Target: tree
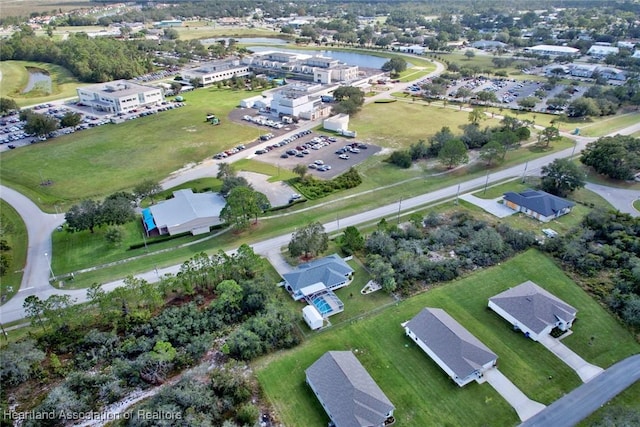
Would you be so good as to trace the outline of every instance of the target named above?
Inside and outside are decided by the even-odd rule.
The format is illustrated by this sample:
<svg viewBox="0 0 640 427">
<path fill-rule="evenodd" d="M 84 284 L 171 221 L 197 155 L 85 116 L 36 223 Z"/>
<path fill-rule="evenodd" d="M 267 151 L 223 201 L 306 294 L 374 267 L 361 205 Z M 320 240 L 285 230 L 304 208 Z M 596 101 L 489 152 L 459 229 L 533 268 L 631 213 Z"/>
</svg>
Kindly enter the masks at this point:
<svg viewBox="0 0 640 427">
<path fill-rule="evenodd" d="M 289 252 L 292 256 L 297 257 L 304 254 L 304 258 L 310 258 L 310 256 L 315 256 L 328 249 L 328 237 L 322 224 L 318 222 L 313 222 L 294 232 L 288 247 Z"/>
<path fill-rule="evenodd" d="M 480 159 L 487 161 L 487 166 L 491 166 L 492 162 L 495 160 L 503 160 L 506 154 L 506 148 L 496 140 L 492 140 L 483 146 L 480 151 Z"/>
<path fill-rule="evenodd" d="M 582 117 L 597 116 L 601 114 L 601 111 L 597 103 L 594 99 L 582 97 L 571 102 L 567 108 L 567 115 L 570 117 Z"/>
<path fill-rule="evenodd" d="M 595 171 L 614 179 L 623 180 L 628 180 L 633 179 L 634 174 L 640 169 L 640 139 L 621 135 L 616 135 L 611 137 L 603 137 L 587 145 L 580 159 L 583 164 L 593 167 Z"/>
<path fill-rule="evenodd" d="M 407 69 L 407 61 L 402 58 L 398 57 L 394 57 L 381 66 L 381 70 L 386 72 L 390 72 L 395 75 L 399 74 Z"/>
<path fill-rule="evenodd" d="M 232 189 L 227 196 L 227 202 L 220 214 L 221 219 L 228 223 L 232 223 L 237 230 L 242 230 L 248 227 L 250 218 L 254 217 L 257 224 L 258 215 L 266 210 L 270 207 L 270 203 L 264 194 L 247 187 L 239 186 Z"/>
<path fill-rule="evenodd" d="M 216 176 L 217 179 L 223 180 L 230 177 L 234 177 L 236 176 L 236 172 L 232 164 L 224 162 L 223 162 L 218 165 L 218 172 Z"/>
<path fill-rule="evenodd" d="M 466 163 L 468 160 L 467 148 L 461 140 L 457 139 L 453 139 L 444 144 L 444 145 L 438 154 L 438 160 L 450 169 L 462 163 Z"/>
<path fill-rule="evenodd" d="M 162 187 L 158 182 L 151 179 L 147 179 L 142 182 L 134 187 L 133 192 L 136 197 L 140 200 L 142 200 L 147 197 L 151 198 L 151 203 L 154 204 L 154 196 L 162 191 Z"/>
<path fill-rule="evenodd" d="M 245 178 L 240 176 L 227 176 L 223 181 L 220 191 L 220 193 L 224 196 L 228 195 L 231 191 L 233 189 L 241 186 L 249 188 L 253 188 Z"/>
<path fill-rule="evenodd" d="M 478 102 L 479 101 L 485 103 L 490 103 L 488 102 L 497 103 L 498 99 L 496 93 L 491 91 L 486 90 L 482 90 L 476 94 Z"/>
<path fill-rule="evenodd" d="M 467 49 L 464 53 L 464 56 L 468 59 L 466 60 L 470 60 L 475 57 L 475 52 L 472 50 L 471 49 Z"/>
<path fill-rule="evenodd" d="M 347 252 L 352 253 L 363 249 L 365 241 L 364 238 L 356 227 L 350 226 L 345 229 L 343 234 L 341 243 L 343 250 L 347 249 Z"/>
<path fill-rule="evenodd" d="M 405 150 L 397 150 L 392 152 L 387 161 L 402 168 L 407 168 L 411 167 L 412 161 L 411 155 L 409 151 Z"/>
<path fill-rule="evenodd" d="M 483 108 L 475 107 L 469 112 L 468 117 L 469 122 L 474 125 L 478 125 L 480 121 L 486 119 Z"/>
<path fill-rule="evenodd" d="M 396 290 L 395 272 L 391 264 L 388 262 L 381 256 L 377 254 L 369 254 L 366 262 L 370 273 L 374 281 L 381 285 L 384 291 L 390 293 Z"/>
<path fill-rule="evenodd" d="M 62 128 L 69 127 L 73 127 L 77 126 L 81 123 L 82 119 L 82 115 L 79 113 L 68 111 L 68 112 L 64 114 L 60 121 L 60 127 Z"/>
<path fill-rule="evenodd" d="M 129 197 L 129 195 L 125 193 L 116 193 L 107 197 L 99 207 L 100 214 L 99 225 L 105 224 L 114 225 L 120 225 L 135 220 L 135 215 L 134 207 L 132 201 L 133 197 Z"/>
<path fill-rule="evenodd" d="M 123 238 L 123 233 L 121 227 L 116 226 L 112 226 L 107 229 L 105 233 L 105 240 L 112 245 L 115 246 L 119 245 L 122 242 Z"/>
<path fill-rule="evenodd" d="M 341 86 L 332 93 L 337 103 L 333 108 L 335 113 L 354 114 L 358 112 L 364 103 L 364 92 L 359 88 L 351 86 Z"/>
<path fill-rule="evenodd" d="M 436 132 L 429 140 L 430 147 L 429 148 L 429 155 L 433 156 L 437 156 L 441 149 L 446 143 L 455 138 L 455 136 L 450 129 L 451 128 L 444 126 L 446 127 L 442 127 L 440 131 Z"/>
<path fill-rule="evenodd" d="M 550 193 L 564 198 L 568 193 L 580 188 L 584 187 L 586 177 L 576 164 L 569 160 L 565 159 L 556 159 L 550 164 L 542 167 L 542 178 L 541 185 L 543 190 Z"/>
<path fill-rule="evenodd" d="M 298 164 L 292 169 L 293 173 L 299 176 L 300 180 L 304 180 L 308 170 L 306 166 L 303 164 Z"/>
<path fill-rule="evenodd" d="M 65 215 L 65 219 L 70 230 L 76 231 L 89 230 L 92 234 L 96 226 L 100 225 L 101 221 L 101 213 L 100 204 L 90 199 L 86 199 L 75 205 L 73 205 Z"/>
<path fill-rule="evenodd" d="M 44 324 L 44 320 L 45 302 L 35 295 L 31 295 L 26 297 L 23 303 L 23 307 L 25 311 L 26 316 L 31 319 L 32 324 L 40 326 L 46 334 L 46 330 Z"/>
<path fill-rule="evenodd" d="M 44 352 L 37 348 L 34 340 L 26 340 L 8 344 L 0 354 L 0 379 L 5 385 L 15 386 L 25 382 L 30 378 L 32 371 L 32 366 L 38 364 L 44 360 L 46 356 Z"/>
<path fill-rule="evenodd" d="M 531 96 L 530 97 L 526 97 L 521 99 L 517 102 L 519 106 L 525 109 L 531 110 L 535 107 L 538 101 L 538 98 Z"/>
<path fill-rule="evenodd" d="M 24 127 L 25 132 L 30 134 L 34 134 L 38 136 L 44 136 L 54 131 L 58 128 L 58 121 L 54 118 L 46 115 L 29 112 L 26 116 L 26 123 Z"/>
<path fill-rule="evenodd" d="M 547 147 L 549 146 L 550 142 L 559 139 L 560 137 L 559 129 L 555 127 L 551 126 L 544 128 L 543 130 L 540 135 L 541 135 L 541 141 L 544 142 L 544 146 Z"/>
<path fill-rule="evenodd" d="M 0 97 L 0 113 L 3 113 L 11 111 L 15 111 L 19 109 L 19 107 L 16 102 L 16 101 L 10 98 L 8 98 Z"/>
</svg>

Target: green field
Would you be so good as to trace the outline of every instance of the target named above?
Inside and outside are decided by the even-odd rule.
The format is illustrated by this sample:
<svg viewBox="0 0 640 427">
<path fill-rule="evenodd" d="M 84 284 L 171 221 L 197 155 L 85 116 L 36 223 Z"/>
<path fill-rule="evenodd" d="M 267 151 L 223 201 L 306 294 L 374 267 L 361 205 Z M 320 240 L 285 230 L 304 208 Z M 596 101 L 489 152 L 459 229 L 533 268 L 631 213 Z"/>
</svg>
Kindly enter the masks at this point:
<svg viewBox="0 0 640 427">
<path fill-rule="evenodd" d="M 212 22 L 185 22 L 182 27 L 173 27 L 179 34 L 180 40 L 186 40 L 221 37 L 236 37 L 240 38 L 251 37 L 269 37 L 286 39 L 287 35 L 275 30 L 260 28 L 250 28 L 242 27 L 217 25 Z"/>
<path fill-rule="evenodd" d="M 22 219 L 12 206 L 0 198 L 0 238 L 6 241 L 11 250 L 7 251 L 10 257 L 10 263 L 8 273 L 0 278 L 0 294 L 8 300 L 17 292 L 20 287 L 23 275 L 23 269 L 26 263 L 28 240 L 26 227 Z"/>
<path fill-rule="evenodd" d="M 253 96 L 253 92 L 212 89 L 197 90 L 184 95 L 187 106 L 115 125 L 111 124 L 60 137 L 54 140 L 1 154 L 2 167 L 0 177 L 4 184 L 12 187 L 29 197 L 43 208 L 51 211 L 56 203 L 65 209 L 75 202 L 85 198 L 99 198 L 117 191 L 129 190 L 145 179 L 162 180 L 172 172 L 242 142 L 252 141 L 259 134 L 255 128 L 239 125 L 225 119 L 220 126 L 212 126 L 204 121 L 206 114 L 212 111 L 224 118 L 244 97 Z M 53 180 L 53 185 L 41 187 L 42 178 Z"/>
<path fill-rule="evenodd" d="M 620 129 L 640 123 L 640 112 L 635 112 L 611 116 L 601 117 L 593 121 L 582 126 L 577 125 L 575 126 L 580 128 L 580 135 L 585 136 L 598 137 L 606 135 Z"/>
<path fill-rule="evenodd" d="M 0 70 L 2 78 L 0 82 L 0 96 L 14 99 L 19 106 L 34 105 L 40 103 L 77 96 L 76 88 L 83 85 L 66 69 L 60 66 L 48 63 L 25 61 L 2 61 L 0 64 Z M 22 94 L 22 91 L 27 85 L 29 77 L 26 67 L 39 68 L 48 72 L 52 81 L 50 95 L 37 90 Z"/>
<path fill-rule="evenodd" d="M 265 394 L 275 409 L 275 415 L 287 426 L 325 426 L 328 419 L 312 393 L 304 382 L 304 370 L 327 350 L 352 350 L 396 407 L 394 414 L 400 425 L 422 426 L 433 425 L 468 426 L 487 425 L 505 426 L 519 424 L 514 410 L 487 384 L 479 385 L 475 383 L 459 388 L 414 344 L 405 336 L 400 323 L 410 319 L 425 306 L 443 308 L 498 355 L 499 369 L 532 399 L 548 404 L 575 388 L 581 383 L 576 374 L 540 345 L 513 331 L 510 325 L 486 307 L 488 297 L 527 280 L 532 280 L 577 308 L 579 321 L 574 326 L 572 335 L 562 341 L 587 360 L 604 368 L 640 350 L 633 337 L 588 295 L 577 286 L 549 259 L 534 249 L 498 266 L 485 270 L 403 301 L 372 316 L 329 329 L 310 338 L 297 348 L 271 355 L 255 362 L 254 367 Z"/>
<path fill-rule="evenodd" d="M 462 68 L 472 66 L 478 67 L 482 72 L 487 71 L 493 73 L 498 70 L 507 72 L 510 78 L 521 80 L 546 80 L 546 77 L 524 74 L 519 70 L 512 66 L 501 69 L 497 69 L 493 63 L 492 64 L 493 55 L 476 51 L 476 55 L 470 59 L 464 55 L 465 50 L 448 53 L 441 53 L 434 55 L 439 59 L 455 64 Z M 524 59 L 519 59 L 514 62 L 528 62 Z"/>
<path fill-rule="evenodd" d="M 90 1 L 76 0 L 23 0 L 19 1 L 2 1 L 2 16 L 20 16 L 27 17 L 34 12 L 45 12 L 49 13 L 53 10 L 58 11 L 67 11 L 82 8 L 90 8 L 94 5 Z"/>
</svg>

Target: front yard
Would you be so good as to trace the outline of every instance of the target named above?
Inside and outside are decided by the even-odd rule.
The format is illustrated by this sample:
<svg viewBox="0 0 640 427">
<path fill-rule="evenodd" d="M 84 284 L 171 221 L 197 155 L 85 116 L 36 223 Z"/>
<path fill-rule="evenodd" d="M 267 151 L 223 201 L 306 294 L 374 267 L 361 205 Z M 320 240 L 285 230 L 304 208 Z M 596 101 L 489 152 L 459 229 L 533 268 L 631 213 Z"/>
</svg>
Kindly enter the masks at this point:
<svg viewBox="0 0 640 427">
<path fill-rule="evenodd" d="M 581 384 L 576 374 L 542 346 L 513 331 L 510 325 L 486 307 L 488 298 L 526 280 L 531 280 L 578 308 L 578 320 L 574 327 L 574 333 L 563 342 L 588 361 L 604 368 L 640 350 L 632 335 L 580 288 L 573 283 L 549 258 L 535 250 L 530 250 L 496 267 L 485 270 L 426 292 L 393 305 L 372 316 L 355 319 L 317 334 L 295 349 L 271 355 L 255 362 L 257 376 L 280 421 L 289 426 L 305 425 L 310 426 L 325 426 L 328 418 L 304 382 L 304 370 L 327 350 L 352 350 L 397 408 L 395 414 L 399 425 L 515 425 L 519 422 L 516 413 L 490 386 L 473 383 L 463 388 L 458 387 L 414 344 L 405 336 L 400 324 L 412 317 L 425 306 L 443 308 L 498 355 L 499 369 L 528 396 L 547 405 Z"/>
</svg>

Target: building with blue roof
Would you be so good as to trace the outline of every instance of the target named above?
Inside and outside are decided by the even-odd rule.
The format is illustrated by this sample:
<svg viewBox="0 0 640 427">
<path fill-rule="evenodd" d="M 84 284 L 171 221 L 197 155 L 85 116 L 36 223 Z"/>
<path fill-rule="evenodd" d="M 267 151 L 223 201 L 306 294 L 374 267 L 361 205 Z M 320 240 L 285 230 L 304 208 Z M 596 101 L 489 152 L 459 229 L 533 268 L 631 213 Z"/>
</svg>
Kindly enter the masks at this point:
<svg viewBox="0 0 640 427">
<path fill-rule="evenodd" d="M 575 203 L 543 191 L 529 189 L 519 193 L 513 192 L 504 193 L 503 197 L 505 206 L 543 222 L 548 222 L 570 212 Z"/>
</svg>

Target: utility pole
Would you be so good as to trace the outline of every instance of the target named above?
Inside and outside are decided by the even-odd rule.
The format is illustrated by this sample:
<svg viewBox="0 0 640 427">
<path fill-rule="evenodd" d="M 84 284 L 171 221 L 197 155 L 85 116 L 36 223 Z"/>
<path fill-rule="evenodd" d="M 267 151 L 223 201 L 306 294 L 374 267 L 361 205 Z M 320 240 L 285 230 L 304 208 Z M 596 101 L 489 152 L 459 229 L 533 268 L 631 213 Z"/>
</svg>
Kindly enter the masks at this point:
<svg viewBox="0 0 640 427">
<path fill-rule="evenodd" d="M 454 204 L 458 206 L 459 200 L 460 184 L 458 184 L 456 195 L 456 198 Z"/>
<path fill-rule="evenodd" d="M 489 176 L 489 171 L 487 171 L 486 179 L 484 188 L 483 195 L 486 194 L 487 186 L 488 186 Z"/>
<path fill-rule="evenodd" d="M 49 266 L 49 272 L 50 270 L 52 280 L 55 280 L 55 275 L 52 269 L 51 260 L 47 252 L 45 252 L 44 255 L 47 260 L 48 268 Z"/>
<path fill-rule="evenodd" d="M 528 162 L 528 160 L 525 164 L 525 165 L 521 181 L 522 181 L 523 184 L 525 181 L 525 175 L 527 170 Z"/>
</svg>

